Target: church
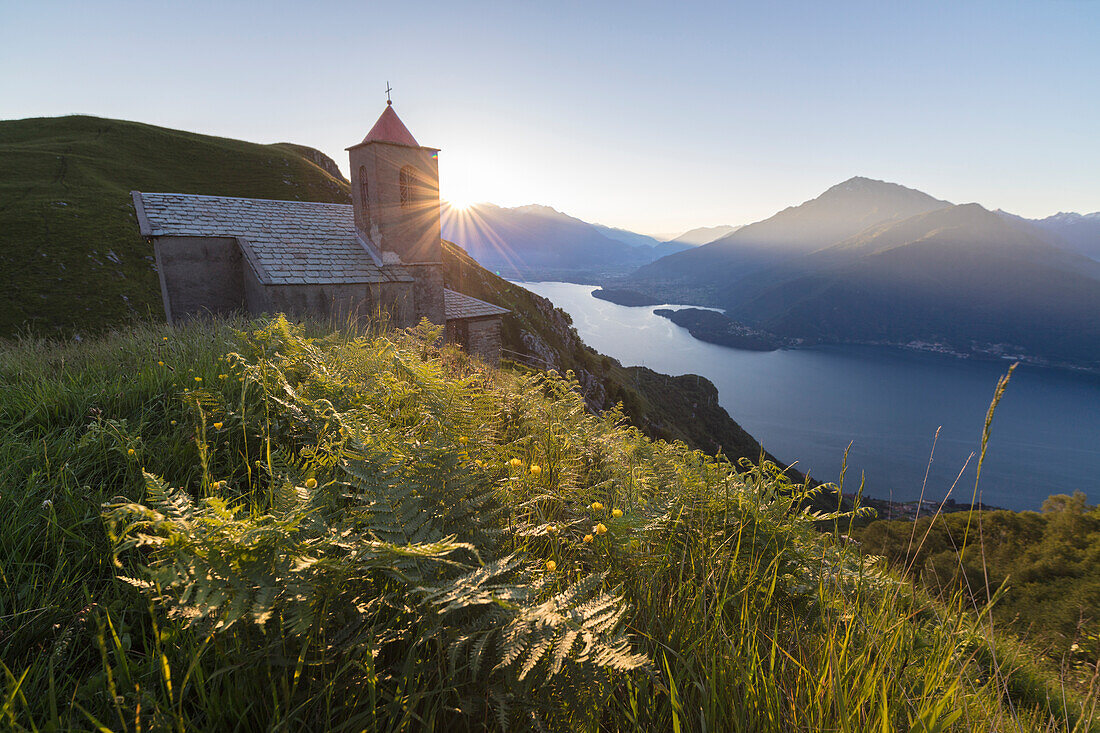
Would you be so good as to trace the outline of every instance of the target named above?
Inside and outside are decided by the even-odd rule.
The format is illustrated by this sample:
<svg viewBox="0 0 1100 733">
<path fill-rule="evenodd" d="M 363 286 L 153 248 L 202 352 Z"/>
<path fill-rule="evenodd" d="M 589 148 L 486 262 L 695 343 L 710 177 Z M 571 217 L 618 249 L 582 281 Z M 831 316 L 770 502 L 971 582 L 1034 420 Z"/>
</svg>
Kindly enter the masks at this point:
<svg viewBox="0 0 1100 733">
<path fill-rule="evenodd" d="M 419 145 L 389 102 L 363 141 L 349 148 L 352 205 L 168 193 L 131 192 L 141 235 L 153 243 L 166 317 L 170 324 L 205 315 L 283 313 L 289 317 L 382 323 L 397 328 L 415 325 L 423 319 L 446 326 L 447 339 L 489 363 L 498 364 L 501 351 L 501 317 L 510 311 L 444 287 L 443 277 L 437 149 Z"/>
</svg>

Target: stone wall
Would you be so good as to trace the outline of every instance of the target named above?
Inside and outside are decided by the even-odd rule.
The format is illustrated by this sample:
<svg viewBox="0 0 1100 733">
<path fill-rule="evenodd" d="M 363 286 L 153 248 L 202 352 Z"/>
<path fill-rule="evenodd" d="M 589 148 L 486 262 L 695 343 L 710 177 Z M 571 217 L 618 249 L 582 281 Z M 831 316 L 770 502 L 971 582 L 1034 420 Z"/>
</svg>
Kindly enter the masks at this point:
<svg viewBox="0 0 1100 733">
<path fill-rule="evenodd" d="M 416 319 L 418 323 L 421 318 L 426 318 L 433 323 L 439 325 L 444 324 L 446 319 L 445 313 L 444 286 L 442 265 L 406 265 L 406 269 L 414 276 L 415 280 L 413 289 L 416 307 Z"/>
<path fill-rule="evenodd" d="M 236 239 L 227 237 L 157 237 L 154 247 L 167 320 L 172 324 L 203 315 L 282 313 L 293 319 L 311 319 L 331 322 L 338 326 L 352 320 L 362 325 L 379 324 L 389 328 L 402 328 L 416 325 L 423 315 L 436 324 L 444 323 L 442 271 L 440 266 L 421 266 L 410 268 L 418 278 L 416 282 L 395 282 L 339 284 L 275 285 L 262 282 L 244 256 Z"/>
<path fill-rule="evenodd" d="M 502 344 L 501 319 L 498 315 L 490 317 L 452 320 L 447 323 L 447 340 L 460 346 L 470 355 L 478 358 L 490 365 L 496 366 L 500 363 Z"/>
<path fill-rule="evenodd" d="M 242 255 L 235 239 L 226 237 L 160 237 L 155 240 L 154 250 L 166 316 L 169 324 L 204 315 L 224 315 L 245 310 L 246 302 Z"/>
<path fill-rule="evenodd" d="M 293 319 L 311 319 L 332 322 L 336 327 L 352 321 L 360 325 L 377 324 L 390 328 L 401 328 L 413 325 L 417 322 L 411 283 L 276 285 L 263 285 L 256 280 L 250 271 L 246 276 L 246 291 L 248 295 L 247 312 L 256 315 L 263 313 L 283 313 Z"/>
</svg>

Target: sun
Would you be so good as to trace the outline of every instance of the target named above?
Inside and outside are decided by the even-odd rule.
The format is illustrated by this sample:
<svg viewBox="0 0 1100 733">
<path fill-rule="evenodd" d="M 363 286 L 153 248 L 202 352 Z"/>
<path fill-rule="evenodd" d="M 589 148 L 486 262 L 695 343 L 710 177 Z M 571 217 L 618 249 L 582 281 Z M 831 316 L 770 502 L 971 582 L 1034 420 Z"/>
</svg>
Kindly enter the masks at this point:
<svg viewBox="0 0 1100 733">
<path fill-rule="evenodd" d="M 472 202 L 466 199 L 457 197 L 452 197 L 454 198 L 447 199 L 447 203 L 450 208 L 455 211 L 459 211 L 459 212 L 468 210 L 472 204 Z"/>
</svg>

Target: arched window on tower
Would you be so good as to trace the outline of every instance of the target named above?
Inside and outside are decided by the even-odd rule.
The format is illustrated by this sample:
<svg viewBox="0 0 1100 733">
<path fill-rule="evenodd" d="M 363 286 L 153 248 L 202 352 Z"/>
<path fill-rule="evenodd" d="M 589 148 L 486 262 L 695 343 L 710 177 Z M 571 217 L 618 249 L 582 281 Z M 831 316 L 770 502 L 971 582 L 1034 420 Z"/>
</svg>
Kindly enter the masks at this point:
<svg viewBox="0 0 1100 733">
<path fill-rule="evenodd" d="M 361 166 L 359 170 L 359 192 L 362 214 L 366 231 L 369 233 L 371 226 L 371 220 L 369 199 L 368 192 L 368 179 L 365 167 Z"/>
<path fill-rule="evenodd" d="M 419 183 L 416 169 L 411 166 L 406 166 L 400 169 L 399 178 L 400 204 L 402 208 L 409 208 L 413 206 L 419 196 L 417 189 Z"/>
</svg>

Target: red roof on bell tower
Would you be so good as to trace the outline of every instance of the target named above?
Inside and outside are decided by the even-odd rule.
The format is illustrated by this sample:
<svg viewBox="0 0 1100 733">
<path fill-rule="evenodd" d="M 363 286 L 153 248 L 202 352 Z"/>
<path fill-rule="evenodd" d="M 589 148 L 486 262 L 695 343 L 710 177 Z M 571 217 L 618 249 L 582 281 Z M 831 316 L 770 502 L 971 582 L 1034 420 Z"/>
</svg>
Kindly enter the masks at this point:
<svg viewBox="0 0 1100 733">
<path fill-rule="evenodd" d="M 415 139 L 399 118 L 393 108 L 392 104 L 388 102 L 386 107 L 374 125 L 360 144 L 375 142 L 391 143 L 415 147 L 420 147 Z"/>
</svg>

